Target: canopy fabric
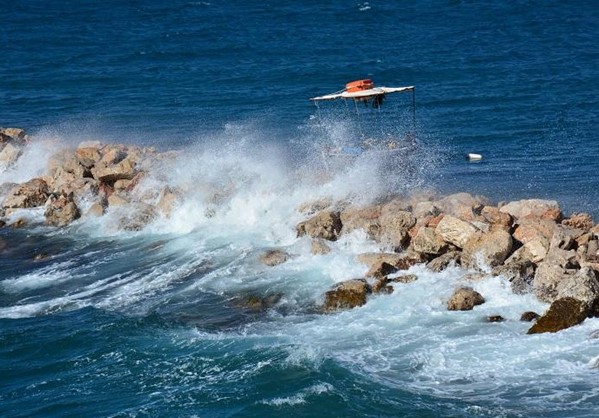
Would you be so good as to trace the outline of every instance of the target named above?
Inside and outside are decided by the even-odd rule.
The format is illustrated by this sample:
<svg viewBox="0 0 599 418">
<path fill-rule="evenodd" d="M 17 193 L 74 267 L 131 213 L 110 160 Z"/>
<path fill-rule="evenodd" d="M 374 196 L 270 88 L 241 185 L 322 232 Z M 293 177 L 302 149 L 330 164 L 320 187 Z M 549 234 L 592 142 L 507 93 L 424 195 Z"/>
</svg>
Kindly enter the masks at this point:
<svg viewBox="0 0 599 418">
<path fill-rule="evenodd" d="M 384 94 L 401 92 L 410 91 L 414 91 L 414 86 L 409 86 L 405 87 L 377 87 L 370 89 L 353 92 L 341 91 L 343 92 L 325 95 L 312 98 L 309 100 L 315 101 L 328 100 L 332 100 L 342 98 L 346 99 L 353 98 L 363 98 L 372 97 Z"/>
</svg>

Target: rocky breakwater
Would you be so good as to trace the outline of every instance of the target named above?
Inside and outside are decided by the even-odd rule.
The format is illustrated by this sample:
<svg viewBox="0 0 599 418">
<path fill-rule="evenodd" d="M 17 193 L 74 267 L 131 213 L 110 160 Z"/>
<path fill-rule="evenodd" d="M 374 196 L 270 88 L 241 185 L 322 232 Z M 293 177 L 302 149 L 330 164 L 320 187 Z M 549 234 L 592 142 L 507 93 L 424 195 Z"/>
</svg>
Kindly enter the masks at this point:
<svg viewBox="0 0 599 418">
<path fill-rule="evenodd" d="M 146 176 L 150 168 L 168 155 L 157 153 L 154 149 L 118 144 L 103 144 L 99 142 L 83 142 L 75 149 L 63 150 L 49 158 L 48 166 L 45 175 L 20 184 L 0 184 L 3 198 L 0 209 L 0 216 L 5 224 L 12 214 L 22 209 L 43 208 L 46 225 L 62 227 L 70 224 L 81 217 L 95 217 L 104 215 L 108 209 L 127 208 L 117 216 L 116 227 L 123 230 L 140 230 L 161 213 L 168 215 L 178 197 L 170 188 L 164 186 L 161 190 L 141 189 L 137 186 Z M 0 139 L 3 148 L 0 154 L 3 170 L 8 169 L 20 159 L 24 147 L 31 141 L 22 130 L 14 128 L 1 128 Z M 11 224 L 17 226 L 25 223 L 21 218 Z"/>
<path fill-rule="evenodd" d="M 599 315 L 599 228 L 587 214 L 579 213 L 564 218 L 557 201 L 532 199 L 493 205 L 486 199 L 465 193 L 459 193 L 441 198 L 431 195 L 389 199 L 378 204 L 360 207 L 345 203 L 319 202 L 303 205 L 301 209 L 306 215 L 306 220 L 297 225 L 297 236 L 309 236 L 313 241 L 313 248 L 323 246 L 323 242 L 332 241 L 356 229 L 362 229 L 387 252 L 359 254 L 357 259 L 370 268 L 365 276 L 338 283 L 324 295 L 323 311 L 328 312 L 362 306 L 372 294 L 394 292 L 391 283 L 417 281 L 417 275 L 401 273 L 416 264 L 423 263 L 431 270 L 438 272 L 453 264 L 465 268 L 466 279 L 479 280 L 500 275 L 510 282 L 512 290 L 515 294 L 532 293 L 540 300 L 551 304 L 547 312 L 536 321 L 527 333 L 555 332 L 580 323 L 586 318 Z M 457 289 L 447 302 L 447 310 L 469 310 L 485 302 L 484 296 L 466 286 Z M 535 314 L 527 311 L 522 320 L 535 320 Z"/>
</svg>

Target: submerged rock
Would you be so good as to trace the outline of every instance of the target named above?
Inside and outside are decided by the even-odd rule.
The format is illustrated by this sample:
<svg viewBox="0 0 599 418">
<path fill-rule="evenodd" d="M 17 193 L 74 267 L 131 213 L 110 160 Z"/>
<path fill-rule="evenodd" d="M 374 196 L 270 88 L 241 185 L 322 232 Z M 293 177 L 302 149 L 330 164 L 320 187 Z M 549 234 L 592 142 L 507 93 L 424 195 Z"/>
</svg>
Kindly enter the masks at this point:
<svg viewBox="0 0 599 418">
<path fill-rule="evenodd" d="M 251 294 L 242 295 L 234 297 L 231 301 L 233 305 L 248 310 L 248 311 L 257 313 L 266 311 L 275 307 L 277 303 L 281 300 L 283 295 L 279 293 L 275 293 L 267 295 Z"/>
<path fill-rule="evenodd" d="M 353 279 L 339 283 L 331 290 L 327 292 L 326 291 L 324 304 L 323 308 L 325 312 L 332 312 L 345 309 L 350 309 L 364 305 L 367 300 L 367 295 L 371 294 L 372 290 L 369 284 L 364 279 Z"/>
<path fill-rule="evenodd" d="M 331 248 L 326 244 L 325 240 L 321 239 L 313 239 L 311 245 L 311 253 L 314 255 L 325 255 L 331 252 Z"/>
<path fill-rule="evenodd" d="M 282 250 L 269 250 L 262 254 L 259 258 L 262 263 L 268 266 L 275 266 L 283 263 L 289 259 L 289 254 Z"/>
<path fill-rule="evenodd" d="M 405 284 L 413 282 L 417 280 L 418 280 L 418 276 L 414 274 L 405 274 L 395 277 L 389 278 L 390 283 L 391 282 L 398 283 L 403 283 Z"/>
<path fill-rule="evenodd" d="M 520 321 L 527 322 L 531 322 L 538 319 L 541 316 L 535 312 L 531 311 L 527 311 L 522 314 L 520 318 Z"/>
<path fill-rule="evenodd" d="M 570 297 L 566 297 L 553 302 L 547 312 L 546 311 L 528 331 L 527 334 L 531 334 L 551 332 L 557 332 L 581 323 L 589 316 L 590 311 L 587 305 L 583 302 Z"/>
<path fill-rule="evenodd" d="M 460 288 L 456 290 L 447 303 L 447 309 L 451 311 L 458 311 L 472 310 L 476 306 L 484 303 L 486 301 L 481 294 L 475 291 L 471 288 L 464 287 L 466 288 Z"/>
</svg>

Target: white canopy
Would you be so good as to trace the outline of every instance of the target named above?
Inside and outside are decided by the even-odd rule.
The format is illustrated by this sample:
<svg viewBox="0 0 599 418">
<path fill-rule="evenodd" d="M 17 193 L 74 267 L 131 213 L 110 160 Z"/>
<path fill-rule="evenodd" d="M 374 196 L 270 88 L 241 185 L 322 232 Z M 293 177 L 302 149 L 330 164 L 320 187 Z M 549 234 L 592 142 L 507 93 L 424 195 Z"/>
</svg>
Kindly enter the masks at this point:
<svg viewBox="0 0 599 418">
<path fill-rule="evenodd" d="M 414 86 L 410 86 L 406 87 L 377 87 L 370 89 L 353 92 L 341 91 L 343 92 L 325 95 L 312 98 L 309 100 L 315 101 L 328 100 L 332 100 L 342 98 L 346 99 L 353 98 L 365 98 L 390 93 L 395 93 L 399 92 L 412 91 L 414 90 Z"/>
</svg>

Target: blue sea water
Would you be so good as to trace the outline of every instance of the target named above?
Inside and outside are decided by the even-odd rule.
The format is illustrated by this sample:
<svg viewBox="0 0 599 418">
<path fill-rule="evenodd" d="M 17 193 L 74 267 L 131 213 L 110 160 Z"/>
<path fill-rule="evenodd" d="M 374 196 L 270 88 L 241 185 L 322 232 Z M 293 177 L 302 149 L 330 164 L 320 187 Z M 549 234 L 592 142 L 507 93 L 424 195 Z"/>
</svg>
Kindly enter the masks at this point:
<svg viewBox="0 0 599 418">
<path fill-rule="evenodd" d="M 439 274 L 420 272 L 425 278 L 385 299 L 381 297 L 354 311 L 321 317 L 311 309 L 330 284 L 362 273 L 352 254 L 373 245 L 357 235 L 335 245 L 332 255 L 313 260 L 303 256 L 267 272 L 254 261 L 261 250 L 279 245 L 302 254 L 306 243 L 295 238 L 293 204 L 309 199 L 312 190 L 292 173 L 319 143 L 348 136 L 343 116 L 330 115 L 324 130 L 314 129 L 315 108 L 308 98 L 342 89 L 346 81 L 370 77 L 381 86 L 416 85 L 418 155 L 417 186 L 446 192 L 469 191 L 497 201 L 536 197 L 558 200 L 564 212 L 585 211 L 599 218 L 599 8 L 594 1 L 488 2 L 425 0 L 416 2 L 350 1 L 27 1 L 3 1 L 0 37 L 0 125 L 24 127 L 35 138 L 57 138 L 62 142 L 96 139 L 187 151 L 173 178 L 244 180 L 224 214 L 209 223 L 191 203 L 184 218 L 137 234 L 113 234 L 96 225 L 56 231 L 43 227 L 24 230 L 0 229 L 0 322 L 0 415 L 5 416 L 440 416 L 597 416 L 599 393 L 596 388 L 598 343 L 586 336 L 599 325 L 596 319 L 556 336 L 525 336 L 526 326 L 516 320 L 525 308 L 545 308 L 536 300 L 512 295 L 500 280 L 478 285 L 489 295 L 485 310 L 454 317 L 445 312 L 441 301 L 462 275 L 458 270 Z M 373 189 L 369 172 L 360 166 L 330 187 L 364 193 Z M 234 302 L 238 294 L 284 295 L 272 310 L 247 310 Z M 377 173 L 385 187 L 402 188 L 401 164 Z M 398 115 L 385 128 L 406 127 L 412 120 L 401 106 Z M 483 324 L 480 317 L 500 311 L 509 320 L 503 324 Z M 470 151 L 484 155 L 480 163 L 468 163 L 462 156 Z M 0 183 L 14 179 L 0 172 Z M 50 257 L 34 261 L 41 252 Z"/>
</svg>

